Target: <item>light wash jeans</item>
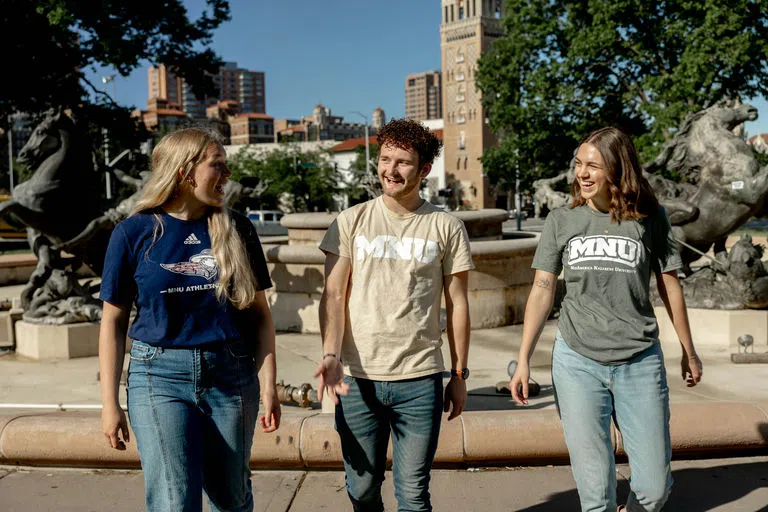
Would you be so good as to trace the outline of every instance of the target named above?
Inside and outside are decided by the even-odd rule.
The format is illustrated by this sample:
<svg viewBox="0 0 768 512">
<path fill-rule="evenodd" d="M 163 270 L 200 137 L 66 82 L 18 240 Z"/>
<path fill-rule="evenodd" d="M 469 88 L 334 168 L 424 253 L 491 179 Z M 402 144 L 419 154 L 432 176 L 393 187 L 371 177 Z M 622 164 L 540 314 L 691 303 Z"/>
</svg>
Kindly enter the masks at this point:
<svg viewBox="0 0 768 512">
<path fill-rule="evenodd" d="M 552 364 L 552 375 L 556 399 L 583 512 L 616 511 L 616 479 L 614 453 L 610 433 L 610 425 L 612 416 L 621 433 L 631 472 L 629 497 L 627 501 L 627 512 L 660 511 L 668 497 L 672 484 L 670 465 L 671 451 L 669 428 L 669 398 L 662 352 L 658 342 L 624 364 L 612 366 L 601 364 L 577 353 L 568 346 L 558 332 L 555 341 Z"/>
<path fill-rule="evenodd" d="M 399 381 L 378 381 L 349 377 L 344 379 L 349 386 L 349 394 L 341 396 L 335 412 L 337 430 L 340 436 L 345 467 L 347 491 L 355 512 L 380 512 L 384 510 L 381 494 L 381 487 L 384 477 L 388 442 L 391 432 L 393 443 L 393 479 L 399 511 L 432 511 L 429 491 L 430 471 L 437 447 L 443 403 L 442 374 L 438 373 L 425 377 Z"/>
<path fill-rule="evenodd" d="M 135 435 L 145 479 L 146 507 L 149 512 L 200 512 L 202 508 L 202 491 L 206 493 L 212 511 L 252 511 L 253 505 L 249 468 L 250 453 L 259 404 L 259 387 L 253 355 L 247 343 L 241 341 L 212 343 L 200 348 L 159 348 L 134 340 L 131 350 L 127 392 L 130 423 Z"/>
</svg>

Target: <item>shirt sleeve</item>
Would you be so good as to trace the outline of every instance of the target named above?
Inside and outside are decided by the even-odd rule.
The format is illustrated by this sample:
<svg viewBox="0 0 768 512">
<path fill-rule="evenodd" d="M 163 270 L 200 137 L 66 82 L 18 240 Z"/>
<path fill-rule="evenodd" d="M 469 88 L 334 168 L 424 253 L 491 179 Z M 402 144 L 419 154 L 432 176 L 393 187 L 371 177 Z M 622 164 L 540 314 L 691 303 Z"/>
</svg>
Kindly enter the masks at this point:
<svg viewBox="0 0 768 512">
<path fill-rule="evenodd" d="M 450 275 L 474 269 L 475 266 L 472 260 L 469 239 L 466 229 L 463 222 L 459 221 L 459 225 L 449 238 L 442 264 L 443 270 L 443 275 Z"/>
<path fill-rule="evenodd" d="M 675 237 L 668 217 L 663 207 L 659 205 L 659 210 L 653 221 L 652 233 L 653 235 L 653 242 L 651 258 L 652 269 L 657 274 L 673 271 L 682 268 L 682 260 L 680 254 L 679 245 Z"/>
<path fill-rule="evenodd" d="M 249 219 L 245 218 L 245 221 L 240 220 L 240 232 L 244 242 L 254 276 L 257 282 L 257 286 L 258 290 L 266 290 L 273 286 L 262 247 L 255 228 Z"/>
<path fill-rule="evenodd" d="M 547 216 L 534 257 L 532 264 L 532 268 L 552 273 L 557 276 L 561 273 L 563 265 L 562 262 L 562 253 L 563 249 L 557 241 L 557 218 L 558 214 L 555 209 Z"/>
<path fill-rule="evenodd" d="M 103 301 L 120 306 L 130 306 L 135 298 L 137 290 L 134 274 L 136 267 L 128 239 L 122 225 L 118 224 L 112 232 L 105 256 L 100 292 L 100 297 Z"/>
<path fill-rule="evenodd" d="M 351 258 L 351 250 L 349 246 L 349 233 L 345 217 L 342 213 L 331 223 L 319 246 L 320 250 L 324 252 L 333 254 L 347 258 Z"/>
</svg>

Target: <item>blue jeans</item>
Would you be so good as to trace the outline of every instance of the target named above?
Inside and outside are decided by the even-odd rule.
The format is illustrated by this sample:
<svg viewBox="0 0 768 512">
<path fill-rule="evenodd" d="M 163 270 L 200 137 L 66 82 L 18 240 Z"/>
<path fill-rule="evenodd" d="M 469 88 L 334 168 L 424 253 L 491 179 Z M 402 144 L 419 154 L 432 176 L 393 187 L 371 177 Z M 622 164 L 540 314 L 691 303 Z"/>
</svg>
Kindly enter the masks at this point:
<svg viewBox="0 0 768 512">
<path fill-rule="evenodd" d="M 249 467 L 250 453 L 259 404 L 259 386 L 251 350 L 245 341 L 211 343 L 199 348 L 159 348 L 135 340 L 131 349 L 127 392 L 129 419 L 136 438 L 145 480 L 147 510 L 153 512 L 198 512 L 202 510 L 202 491 L 206 493 L 212 511 L 251 511 L 253 507 Z"/>
<path fill-rule="evenodd" d="M 425 377 L 399 381 L 375 381 L 361 378 L 345 377 L 345 381 L 349 386 L 349 395 L 341 396 L 335 412 L 336 428 L 340 437 L 345 467 L 347 491 L 355 512 L 379 512 L 384 510 L 381 494 L 381 487 L 384 477 L 388 442 L 391 432 L 393 443 L 393 479 L 399 511 L 432 511 L 429 491 L 430 471 L 437 447 L 443 403 L 442 375 L 438 373 Z"/>
<path fill-rule="evenodd" d="M 658 342 L 625 363 L 613 366 L 601 364 L 577 353 L 568 346 L 558 332 L 553 352 L 552 375 L 556 398 L 583 512 L 616 511 L 616 479 L 614 453 L 611 440 L 610 425 L 612 416 L 621 433 L 631 472 L 629 497 L 626 505 L 628 512 L 659 511 L 667 500 L 672 484 L 670 463 L 671 451 L 669 428 L 669 398 L 662 352 Z"/>
</svg>

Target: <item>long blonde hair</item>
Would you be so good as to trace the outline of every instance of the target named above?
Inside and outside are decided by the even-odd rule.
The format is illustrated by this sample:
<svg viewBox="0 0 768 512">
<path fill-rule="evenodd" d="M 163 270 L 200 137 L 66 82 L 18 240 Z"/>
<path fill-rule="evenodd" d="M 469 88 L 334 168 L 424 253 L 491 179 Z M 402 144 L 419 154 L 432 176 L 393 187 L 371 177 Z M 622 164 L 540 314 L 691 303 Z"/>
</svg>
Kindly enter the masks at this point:
<svg viewBox="0 0 768 512">
<path fill-rule="evenodd" d="M 220 145 L 217 133 L 197 128 L 187 128 L 165 135 L 155 148 L 152 155 L 152 174 L 134 208 L 133 213 L 145 212 L 163 205 L 173 198 L 181 182 L 187 178 L 197 165 L 204 161 L 207 149 L 212 145 Z M 256 281 L 243 239 L 238 232 L 227 208 L 223 207 L 209 207 L 208 227 L 212 251 L 219 268 L 219 273 L 215 291 L 219 300 L 226 299 L 239 309 L 244 309 L 255 303 L 258 291 Z M 157 212 L 153 212 L 156 220 L 152 246 L 163 236 L 164 228 L 161 216 Z"/>
</svg>

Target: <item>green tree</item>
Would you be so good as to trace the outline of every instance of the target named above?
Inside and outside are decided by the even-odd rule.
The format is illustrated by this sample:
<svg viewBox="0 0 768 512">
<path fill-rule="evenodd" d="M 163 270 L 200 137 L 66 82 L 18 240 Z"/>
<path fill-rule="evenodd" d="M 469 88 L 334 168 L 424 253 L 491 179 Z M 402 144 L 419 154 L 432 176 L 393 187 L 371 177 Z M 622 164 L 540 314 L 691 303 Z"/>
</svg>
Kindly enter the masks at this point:
<svg viewBox="0 0 768 512">
<path fill-rule="evenodd" d="M 725 99 L 767 95 L 768 5 L 760 0 L 734 0 L 726 3 L 715 0 L 649 2 L 642 0 L 593 0 L 589 1 L 507 0 L 507 14 L 503 21 L 506 35 L 493 43 L 489 51 L 480 58 L 476 79 L 492 129 L 500 136 L 500 147 L 487 151 L 482 160 L 493 183 L 514 180 L 514 169 L 518 163 L 526 189 L 533 180 L 564 171 L 580 138 L 593 129 L 607 125 L 619 126 L 633 135 L 644 162 L 654 157 L 686 115 Z"/>
<path fill-rule="evenodd" d="M 381 186 L 378 177 L 377 168 L 375 163 L 378 159 L 378 144 L 369 144 L 370 163 L 366 168 L 366 155 L 365 146 L 361 144 L 355 148 L 356 156 L 350 167 L 351 179 L 347 187 L 346 191 L 349 196 L 349 204 L 352 205 L 367 201 L 381 194 Z"/>
<path fill-rule="evenodd" d="M 86 124 L 93 142 L 97 162 L 104 162 L 102 147 L 102 128 L 109 129 L 110 155 L 114 156 L 124 149 L 135 149 L 149 136 L 130 114 L 130 110 L 117 105 L 101 89 L 101 84 L 92 84 L 85 73 L 96 66 L 112 67 L 124 77 L 146 62 L 166 65 L 170 71 L 185 79 L 199 97 L 216 92 L 211 75 L 217 71 L 221 61 L 209 47 L 214 29 L 230 18 L 227 0 L 205 0 L 205 8 L 197 20 L 190 20 L 182 0 L 168 0 L 161 2 L 146 0 L 119 1 L 111 0 L 6 0 L 0 13 L 0 28 L 6 68 L 13 71 L 13 79 L 0 81 L 0 126 L 6 127 L 10 113 L 22 112 L 38 115 L 50 108 L 61 107 L 69 109 L 75 119 Z"/>
<path fill-rule="evenodd" d="M 232 179 L 245 183 L 252 181 L 263 190 L 258 201 L 260 209 L 275 209 L 282 207 L 293 212 L 326 211 L 335 209 L 335 198 L 341 178 L 338 171 L 334 168 L 327 153 L 320 151 L 301 151 L 287 145 L 267 154 L 261 154 L 253 151 L 253 147 L 243 147 L 228 162 L 232 175 Z"/>
<path fill-rule="evenodd" d="M 86 80 L 86 70 L 95 65 L 114 67 L 121 75 L 126 76 L 146 61 L 165 64 L 171 71 L 184 78 L 198 96 L 216 92 L 210 74 L 216 72 L 221 62 L 210 48 L 212 31 L 229 18 L 229 9 L 227 0 L 206 0 L 206 9 L 196 21 L 190 21 L 182 0 L 133 0 L 129 2 L 116 0 L 5 0 L 1 12 L 3 45 L 6 67 L 14 73 L 13 79 L 0 81 L 0 115 L 4 119 L 14 111 L 39 112 L 55 106 L 73 107 L 89 100 L 89 91 L 103 97 L 101 90 Z"/>
</svg>

